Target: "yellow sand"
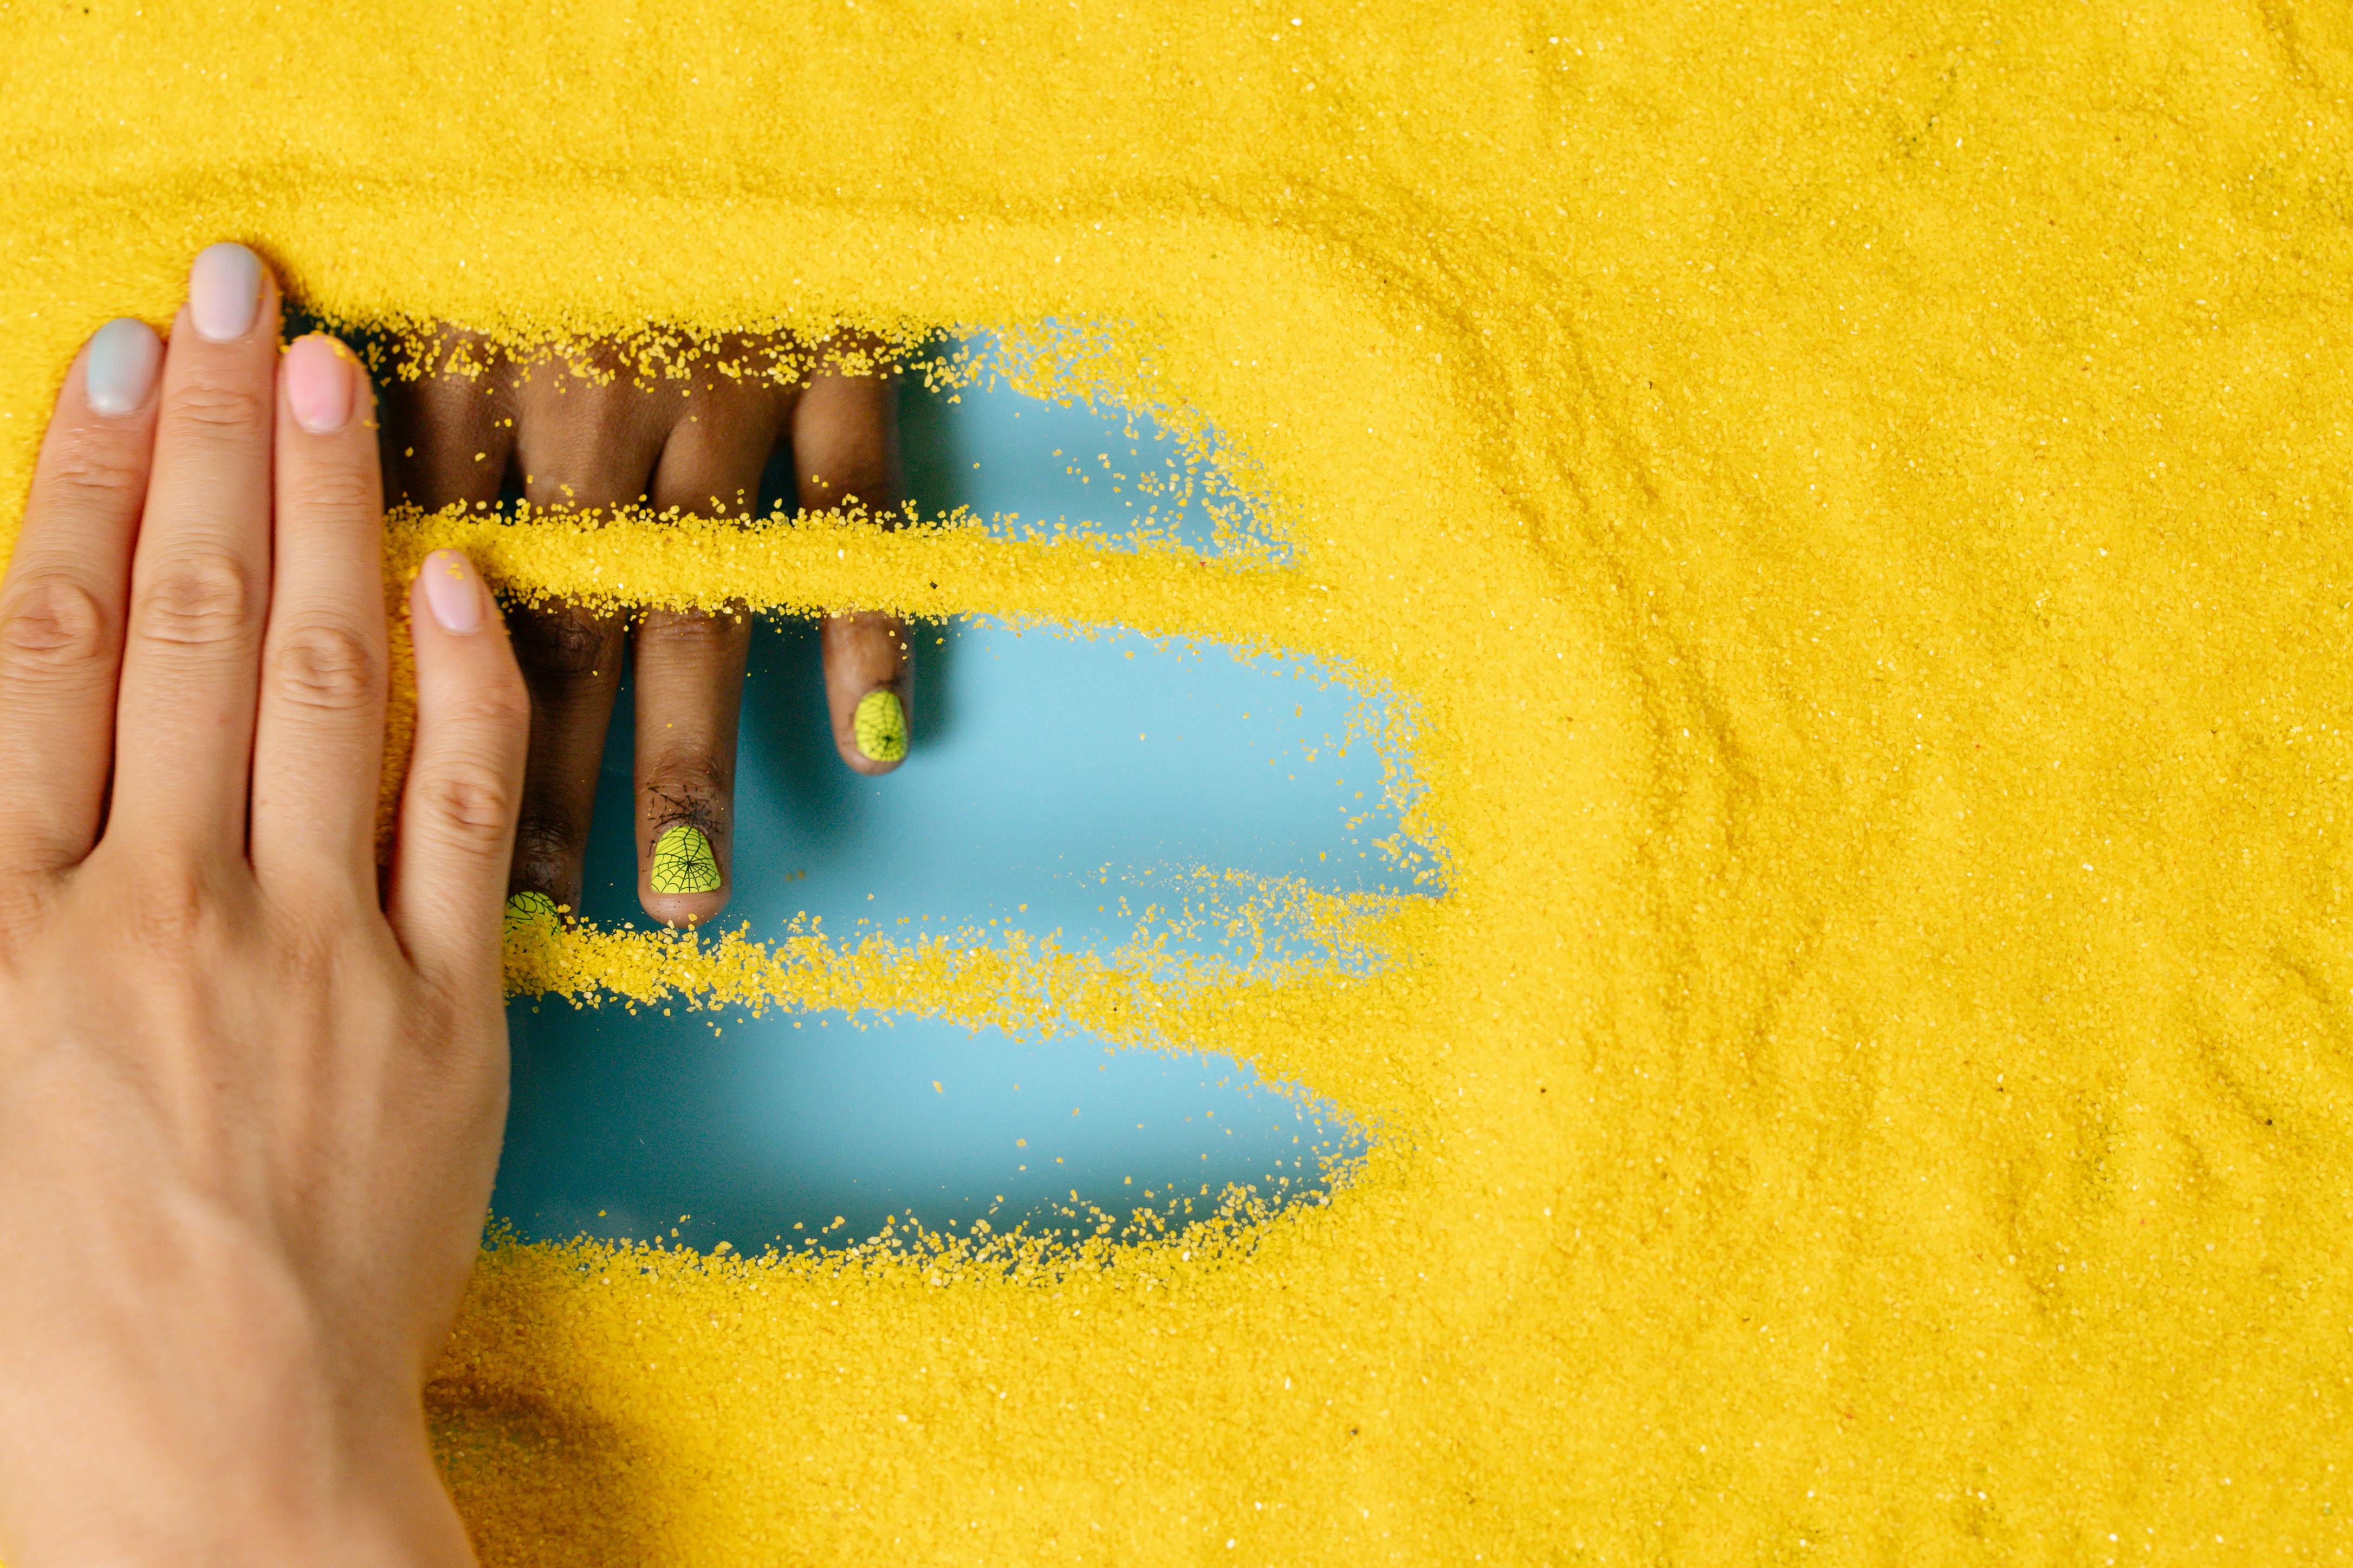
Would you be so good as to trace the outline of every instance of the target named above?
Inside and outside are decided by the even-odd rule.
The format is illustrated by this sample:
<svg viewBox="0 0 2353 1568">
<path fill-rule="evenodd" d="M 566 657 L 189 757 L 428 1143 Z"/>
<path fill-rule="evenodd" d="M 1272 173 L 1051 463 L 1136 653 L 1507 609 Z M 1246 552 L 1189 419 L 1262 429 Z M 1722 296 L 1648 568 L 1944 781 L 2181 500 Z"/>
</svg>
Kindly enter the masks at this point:
<svg viewBox="0 0 2353 1568">
<path fill-rule="evenodd" d="M 1347 658 L 1418 702 L 1418 768 L 1449 889 L 1378 978 L 1212 985 L 1172 1025 L 1335 1100 L 1383 1134 L 1353 1186 L 1199 1252 L 1145 1240 L 1088 1268 L 942 1268 L 905 1250 L 794 1265 L 510 1247 L 490 1255 L 433 1400 L 451 1478 L 494 1563 L 2334 1561 L 2353 1546 L 2353 936 L 2344 925 L 2346 747 L 2352 26 L 2343 8 L 2294 4 L 1227 5 L 920 0 L 691 5 L 146 7 L 94 0 L 0 10 L 0 494 L 20 498 L 42 413 L 75 342 L 116 310 L 164 315 L 201 242 L 247 237 L 343 317 L 448 316 L 527 337 L 565 328 L 1107 323 L 1071 377 L 1208 419 L 1250 463 L 1293 554 L 1247 572 L 1063 547 L 844 541 L 816 600 L 1098 619 Z M 727 574 L 717 553 L 630 584 L 652 597 Z M 976 1008 L 998 979 L 946 966 L 930 982 Z"/>
</svg>

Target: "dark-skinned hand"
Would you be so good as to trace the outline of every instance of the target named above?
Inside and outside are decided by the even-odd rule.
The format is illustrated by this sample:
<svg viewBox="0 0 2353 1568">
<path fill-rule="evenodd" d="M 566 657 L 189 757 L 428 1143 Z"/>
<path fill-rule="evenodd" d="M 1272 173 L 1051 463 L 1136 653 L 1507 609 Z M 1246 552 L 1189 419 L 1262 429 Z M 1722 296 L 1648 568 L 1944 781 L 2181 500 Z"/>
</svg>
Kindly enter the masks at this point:
<svg viewBox="0 0 2353 1568">
<path fill-rule="evenodd" d="M 511 476 L 534 508 L 604 510 L 632 502 L 701 517 L 747 516 L 772 451 L 788 445 L 801 508 L 816 512 L 859 503 L 878 513 L 900 503 L 894 379 L 824 368 L 797 384 L 708 368 L 714 362 L 766 363 L 774 346 L 750 341 L 726 345 L 690 378 L 642 378 L 611 345 L 591 345 L 579 359 L 509 356 L 473 333 L 446 332 L 423 379 L 386 381 L 385 459 L 392 498 L 428 509 L 497 500 Z M 723 910 L 733 887 L 733 812 L 737 728 L 750 635 L 749 614 L 646 612 L 634 617 L 563 604 L 516 607 L 509 622 L 532 701 L 529 760 L 510 894 L 578 910 L 600 759 L 628 650 L 635 659 L 635 791 L 639 902 L 652 918 L 670 924 L 702 924 Z M 905 753 L 911 682 L 905 628 L 895 616 L 850 613 L 826 618 L 822 634 L 825 680 L 836 745 L 846 765 L 864 774 L 889 773 Z"/>
</svg>

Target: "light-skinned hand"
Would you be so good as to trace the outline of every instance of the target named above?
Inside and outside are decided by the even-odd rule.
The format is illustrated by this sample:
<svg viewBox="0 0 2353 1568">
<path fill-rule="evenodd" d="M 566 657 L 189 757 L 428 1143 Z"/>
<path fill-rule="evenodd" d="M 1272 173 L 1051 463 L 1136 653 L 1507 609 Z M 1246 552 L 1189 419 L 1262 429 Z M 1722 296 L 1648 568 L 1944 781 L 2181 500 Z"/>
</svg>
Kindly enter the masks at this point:
<svg viewBox="0 0 2353 1568">
<path fill-rule="evenodd" d="M 168 342 L 128 319 L 101 328 L 71 366 L 45 439 L 0 608 L 0 1558 L 13 1568 L 253 1563 L 467 1563 L 471 1549 L 428 1455 L 420 1392 L 477 1255 L 508 1092 L 498 949 L 529 706 L 495 604 L 462 558 L 437 553 L 407 594 L 418 680 L 417 731 L 393 870 L 380 890 L 372 839 L 385 712 L 386 626 L 374 395 L 360 364 L 329 338 L 305 337 L 280 354 L 277 285 L 250 250 L 217 245 L 198 258 Z"/>
</svg>

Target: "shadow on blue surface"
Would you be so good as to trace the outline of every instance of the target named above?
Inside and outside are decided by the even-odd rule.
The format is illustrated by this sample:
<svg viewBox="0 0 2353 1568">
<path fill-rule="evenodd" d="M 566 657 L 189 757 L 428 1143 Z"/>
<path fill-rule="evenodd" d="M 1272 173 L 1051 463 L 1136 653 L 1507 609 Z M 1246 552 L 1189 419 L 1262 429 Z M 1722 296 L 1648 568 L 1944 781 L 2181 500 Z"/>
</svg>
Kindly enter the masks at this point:
<svg viewBox="0 0 2353 1568">
<path fill-rule="evenodd" d="M 498 1212 L 529 1236 L 669 1237 L 706 1247 L 722 1239 L 747 1251 L 864 1239 L 890 1215 L 913 1212 L 933 1228 L 1051 1223 L 1052 1208 L 1076 1195 L 1121 1215 L 1147 1205 L 1168 1213 L 1188 1198 L 1204 1215 L 1228 1183 L 1250 1184 L 1272 1199 L 1318 1188 L 1324 1157 L 1357 1152 L 1362 1142 L 1223 1057 L 1109 1050 L 1082 1033 L 1033 1041 L 926 1019 L 852 1021 L 836 1013 L 741 1022 L 701 1014 L 629 1016 L 610 1008 L 547 1024 L 549 1013 L 518 1017 L 514 1104 Z"/>
<path fill-rule="evenodd" d="M 997 369 L 997 345 L 986 336 L 967 345 L 978 375 L 974 384 L 954 393 L 926 391 L 917 376 L 907 377 L 901 402 L 902 470 L 908 495 L 927 517 L 963 506 L 1009 537 L 1032 537 L 1064 530 L 1104 535 L 1146 537 L 1207 553 L 1243 553 L 1271 561 L 1282 558 L 1281 542 L 1268 536 L 1225 468 L 1225 457 L 1214 443 L 1189 442 L 1148 417 L 1072 400 L 1058 403 L 1015 394 Z"/>
<path fill-rule="evenodd" d="M 1152 875 L 1209 868 L 1305 880 L 1328 892 L 1401 895 L 1415 890 L 1409 871 L 1375 847 L 1398 827 L 1378 749 L 1356 726 L 1356 694 L 1294 660 L 1242 658 L 1220 648 L 1110 631 L 1092 637 L 961 619 L 917 635 L 915 685 L 956 716 L 944 732 L 924 728 L 920 697 L 908 761 L 881 779 L 855 775 L 838 761 L 828 726 L 814 623 L 763 619 L 754 630 L 739 760 L 733 897 L 722 923 L 772 936 L 800 912 L 847 936 L 861 921 L 886 928 L 1013 925 L 1073 947 L 1110 948 L 1135 935 L 1136 917 L 1120 900 L 1154 885 Z M 638 921 L 631 810 L 632 689 L 624 686 L 600 776 L 583 912 L 601 923 Z"/>
</svg>

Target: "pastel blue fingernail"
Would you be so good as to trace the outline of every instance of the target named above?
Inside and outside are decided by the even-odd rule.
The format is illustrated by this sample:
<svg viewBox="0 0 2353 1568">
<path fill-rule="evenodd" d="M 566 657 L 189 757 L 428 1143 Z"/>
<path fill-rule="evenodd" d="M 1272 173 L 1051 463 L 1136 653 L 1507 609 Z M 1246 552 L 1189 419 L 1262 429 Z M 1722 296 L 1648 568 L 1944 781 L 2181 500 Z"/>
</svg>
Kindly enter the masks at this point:
<svg viewBox="0 0 2353 1568">
<path fill-rule="evenodd" d="M 84 365 L 85 398 L 91 410 L 102 415 L 116 416 L 130 413 L 143 405 L 154 387 L 162 354 L 162 344 L 156 333 L 142 321 L 123 317 L 106 323 L 90 338 Z"/>
</svg>

